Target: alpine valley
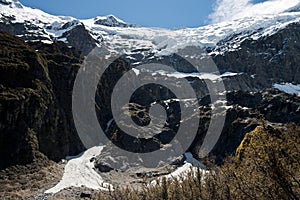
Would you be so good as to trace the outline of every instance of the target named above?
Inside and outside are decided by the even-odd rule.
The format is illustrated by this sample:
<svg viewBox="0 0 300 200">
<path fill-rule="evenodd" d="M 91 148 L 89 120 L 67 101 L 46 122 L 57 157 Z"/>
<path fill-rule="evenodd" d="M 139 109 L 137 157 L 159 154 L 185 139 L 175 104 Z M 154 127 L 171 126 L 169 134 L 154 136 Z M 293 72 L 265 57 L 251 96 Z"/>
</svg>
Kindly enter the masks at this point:
<svg viewBox="0 0 300 200">
<path fill-rule="evenodd" d="M 196 28 L 185 28 L 173 30 L 158 28 L 147 28 L 125 22 L 112 15 L 83 20 L 65 16 L 54 16 L 37 9 L 26 7 L 16 0 L 0 0 L 0 187 L 0 199 L 67 199 L 96 198 L 99 191 L 110 192 L 115 186 L 141 188 L 149 183 L 148 187 L 156 187 L 152 180 L 181 176 L 190 171 L 197 171 L 199 166 L 203 174 L 209 174 L 211 162 L 218 166 L 223 166 L 229 156 L 239 159 L 248 152 L 250 145 L 260 145 L 253 137 L 263 129 L 273 133 L 283 132 L 293 127 L 296 136 L 292 141 L 298 152 L 293 167 L 297 166 L 295 181 L 290 188 L 296 187 L 296 196 L 287 196 L 287 199 L 300 199 L 299 185 L 300 87 L 300 4 L 276 15 L 263 15 L 238 19 Z M 132 120 L 142 127 L 150 123 L 149 105 L 162 105 L 170 116 L 162 134 L 152 139 L 139 138 L 137 143 L 131 142 L 118 127 L 111 111 L 112 90 L 122 76 L 131 69 L 138 75 L 144 72 L 137 67 L 143 64 L 156 63 L 172 66 L 177 72 L 158 70 L 151 76 L 160 78 L 165 77 L 172 78 L 174 84 L 186 79 L 196 93 L 200 118 L 197 133 L 192 143 L 183 155 L 172 157 L 172 162 L 162 160 L 159 167 L 153 168 L 141 165 L 147 162 L 137 155 L 135 166 L 131 166 L 123 155 L 113 155 L 114 147 L 104 144 L 87 148 L 79 136 L 73 119 L 72 106 L 73 87 L 78 72 L 84 65 L 85 60 L 94 49 L 105 47 L 108 57 L 122 49 L 122 56 L 113 62 L 100 79 L 95 97 L 97 117 L 100 125 L 110 139 L 118 146 L 134 152 L 146 152 L 166 147 L 176 133 L 181 123 L 192 119 L 178 119 L 179 104 L 189 108 L 194 101 L 188 98 L 178 98 L 166 88 L 146 85 L 139 88 L 131 97 L 130 107 Z M 225 116 L 224 126 L 217 143 L 206 158 L 201 158 L 199 151 L 205 137 L 216 107 L 220 110 L 217 114 Z M 188 50 L 198 46 L 205 50 L 206 56 L 216 64 L 218 71 L 206 71 L 201 66 L 193 67 L 188 61 L 187 56 L 194 57 Z M 225 84 L 223 94 L 216 94 L 226 98 L 214 102 L 211 98 L 207 83 L 221 83 Z M 184 91 L 179 83 L 175 87 Z M 83 103 L 81 112 L 87 111 Z M 181 52 L 187 59 L 177 55 Z M 130 128 L 124 121 L 123 126 Z M 209 199 L 220 199 L 214 196 Z M 263 145 L 269 144 L 267 139 Z M 233 197 L 225 199 L 240 199 Z"/>
</svg>

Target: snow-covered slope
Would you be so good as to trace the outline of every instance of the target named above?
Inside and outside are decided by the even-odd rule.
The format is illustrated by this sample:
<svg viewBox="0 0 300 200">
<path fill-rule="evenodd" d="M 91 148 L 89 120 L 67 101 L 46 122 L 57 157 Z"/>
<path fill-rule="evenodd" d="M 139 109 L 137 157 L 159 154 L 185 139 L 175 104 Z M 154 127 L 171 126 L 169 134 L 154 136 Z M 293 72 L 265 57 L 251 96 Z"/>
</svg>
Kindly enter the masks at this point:
<svg viewBox="0 0 300 200">
<path fill-rule="evenodd" d="M 80 155 L 76 157 L 70 158 L 65 168 L 64 174 L 61 181 L 54 187 L 46 191 L 45 193 L 56 193 L 64 189 L 71 187 L 80 187 L 85 186 L 85 187 L 97 190 L 101 189 L 102 190 L 108 190 L 111 185 L 107 183 L 105 183 L 101 176 L 94 170 L 94 164 L 91 159 L 100 154 L 104 146 L 97 146 L 99 147 L 94 147 L 84 152 Z"/>
<path fill-rule="evenodd" d="M 38 40 L 42 39 L 45 43 L 57 40 L 68 42 L 67 39 L 62 37 L 65 32 L 69 31 L 75 27 L 83 24 L 93 38 L 106 44 L 112 49 L 121 47 L 131 49 L 151 49 L 157 53 L 165 53 L 172 52 L 178 47 L 188 43 L 195 43 L 207 47 L 211 47 L 219 50 L 212 53 L 221 53 L 224 51 L 230 51 L 238 49 L 241 42 L 248 38 L 257 39 L 263 36 L 271 35 L 282 29 L 292 23 L 296 23 L 300 22 L 300 16 L 299 5 L 289 9 L 285 12 L 278 15 L 271 15 L 259 16 L 248 18 L 239 19 L 229 22 L 224 22 L 196 28 L 188 28 L 176 30 L 171 30 L 156 28 L 135 27 L 111 15 L 104 17 L 98 17 L 91 19 L 83 20 L 79 20 L 72 17 L 60 16 L 54 16 L 37 9 L 34 9 L 24 6 L 16 0 L 1 0 L 0 3 L 1 22 L 4 24 L 26 24 L 25 29 L 22 33 L 23 35 L 39 35 L 39 37 L 27 37 L 28 40 Z M 235 36 L 233 41 L 226 41 L 231 36 Z M 219 48 L 214 47 L 219 46 Z"/>
<path fill-rule="evenodd" d="M 238 49 L 241 42 L 248 38 L 257 39 L 263 36 L 271 35 L 286 27 L 288 24 L 300 22 L 300 12 L 286 12 L 276 16 L 272 15 L 260 16 L 253 18 L 240 19 L 238 20 L 205 26 L 197 28 L 188 28 L 176 30 L 170 30 L 155 28 L 148 28 L 140 27 L 130 28 L 108 27 L 99 25 L 92 23 L 92 20 L 83 20 L 81 21 L 96 39 L 101 35 L 104 39 L 104 42 L 108 44 L 107 46 L 118 46 L 122 45 L 129 48 L 134 46 L 136 49 L 145 48 L 152 48 L 158 51 L 171 52 L 180 46 L 189 43 L 193 43 L 207 47 L 223 46 L 219 42 L 231 36 L 236 35 L 235 39 L 232 44 L 228 43 L 227 42 L 225 51 Z"/>
<path fill-rule="evenodd" d="M 30 41 L 41 40 L 44 42 L 62 41 L 67 42 L 66 38 L 61 37 L 66 33 L 75 27 L 82 24 L 80 21 L 72 17 L 66 16 L 57 16 L 51 15 L 40 10 L 24 6 L 19 1 L 15 0 L 0 0 L 0 23 L 7 25 L 14 25 L 23 24 L 25 29 L 20 35 L 16 35 L 21 37 L 23 36 L 32 35 Z M 105 26 L 116 27 L 127 27 L 132 26 L 113 16 L 109 15 L 104 17 L 97 17 L 93 19 L 94 23 Z"/>
<path fill-rule="evenodd" d="M 296 85 L 295 85 L 291 83 L 283 83 L 281 84 L 274 84 L 273 87 L 279 90 L 289 94 L 295 94 L 300 95 L 300 84 Z"/>
<path fill-rule="evenodd" d="M 107 15 L 109 16 L 99 16 L 97 17 L 92 19 L 94 22 L 94 24 L 107 26 L 112 27 L 134 27 L 134 25 L 132 25 L 128 24 L 112 15 Z"/>
<path fill-rule="evenodd" d="M 45 42 L 50 42 L 62 35 L 66 31 L 71 29 L 75 26 L 80 22 L 74 18 L 70 17 L 66 17 L 54 16 L 37 9 L 26 7 L 21 4 L 15 0 L 2 0 L 0 4 L 1 21 L 5 24 L 24 24 L 25 29 L 24 34 L 34 34 L 39 36 L 35 39 L 41 38 Z M 24 36 L 22 35 L 18 35 L 19 37 Z"/>
</svg>

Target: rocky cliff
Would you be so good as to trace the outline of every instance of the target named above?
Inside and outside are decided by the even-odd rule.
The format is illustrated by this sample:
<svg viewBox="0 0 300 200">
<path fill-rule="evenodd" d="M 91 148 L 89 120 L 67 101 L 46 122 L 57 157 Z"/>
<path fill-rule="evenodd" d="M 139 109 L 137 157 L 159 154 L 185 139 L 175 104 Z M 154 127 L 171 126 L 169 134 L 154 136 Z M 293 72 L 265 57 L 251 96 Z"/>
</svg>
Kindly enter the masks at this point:
<svg viewBox="0 0 300 200">
<path fill-rule="evenodd" d="M 241 72 L 253 77 L 251 82 L 256 82 L 255 86 L 250 84 L 248 80 L 242 79 L 241 81 L 235 82 L 235 87 L 232 83 L 231 85 L 234 89 L 244 89 L 248 88 L 244 86 L 238 88 L 238 85 L 246 83 L 254 89 L 261 89 L 261 87 L 271 87 L 273 82 L 289 82 L 299 84 L 300 82 L 300 67 L 299 65 L 300 61 L 298 56 L 300 47 L 299 43 L 300 39 L 300 27 L 299 23 L 289 24 L 285 29 L 279 31 L 274 35 L 262 37 L 256 40 L 247 38 L 241 43 L 240 48 L 234 51 L 228 51 L 223 54 L 212 55 L 221 72 L 231 71 L 234 72 Z M 234 45 L 234 41 L 240 36 L 237 35 L 233 35 L 219 42 L 219 47 L 213 50 L 215 52 L 220 52 L 224 51 L 224 48 Z"/>
<path fill-rule="evenodd" d="M 72 129 L 72 120 L 70 110 L 70 102 L 64 97 L 69 95 L 72 87 L 72 82 L 76 73 L 76 69 L 73 65 L 79 64 L 79 54 L 76 55 L 74 49 L 69 49 L 69 56 L 67 53 L 68 47 L 64 44 L 51 45 L 50 47 L 43 45 L 39 46 L 39 50 L 35 49 L 16 37 L 10 35 L 1 31 L 0 35 L 1 55 L 0 59 L 1 81 L 1 110 L 0 143 L 1 155 L 0 168 L 18 164 L 26 164 L 37 160 L 45 155 L 50 159 L 58 161 L 68 155 L 78 153 L 84 149 L 79 140 L 74 129 Z M 67 76 L 67 79 L 63 79 L 62 76 Z M 75 54 L 72 61 L 72 54 Z M 38 48 L 38 43 L 34 45 Z M 65 52 L 62 55 L 61 51 Z"/>
<path fill-rule="evenodd" d="M 221 113 L 226 115 L 225 125 L 218 143 L 212 152 L 220 163 L 225 154 L 233 153 L 247 132 L 251 131 L 263 120 L 273 123 L 299 122 L 299 97 L 272 89 L 275 84 L 288 83 L 294 86 L 300 83 L 300 33 L 300 12 L 282 13 L 277 16 L 256 17 L 252 19 L 240 19 L 233 22 L 210 25 L 194 29 L 167 30 L 146 28 L 129 25 L 112 16 L 102 17 L 86 20 L 78 20 L 71 17 L 60 17 L 51 15 L 39 10 L 25 7 L 17 1 L 1 0 L 0 5 L 0 29 L 9 33 L 1 32 L 1 77 L 0 81 L 1 89 L 1 123 L 0 130 L 1 168 L 11 165 L 31 162 L 40 155 L 45 155 L 49 158 L 56 161 L 84 150 L 75 128 L 71 109 L 73 84 L 77 73 L 85 57 L 95 48 L 105 46 L 109 57 L 117 50 L 124 48 L 124 54 L 110 65 L 99 81 L 98 90 L 95 96 L 99 123 L 109 138 L 121 147 L 130 149 L 134 152 L 151 151 L 168 143 L 176 133 L 180 120 L 177 116 L 180 112 L 179 101 L 189 108 L 189 100 L 179 99 L 167 88 L 148 85 L 140 88 L 132 95 L 130 104 L 134 122 L 139 125 L 144 126 L 150 122 L 149 113 L 150 105 L 159 104 L 166 110 L 169 117 L 164 132 L 151 139 L 141 139 L 139 145 L 129 143 L 128 137 L 115 125 L 111 110 L 111 97 L 114 87 L 122 76 L 131 69 L 135 69 L 142 64 L 155 63 L 171 66 L 178 74 L 169 74 L 159 70 L 152 76 L 163 77 L 172 77 L 175 83 L 186 79 L 196 93 L 201 118 L 196 138 L 189 149 L 196 157 L 197 149 L 201 145 L 211 118 L 211 107 L 217 103 L 223 109 Z M 211 72 L 202 77 L 201 65 L 198 70 L 182 57 L 173 52 L 186 47 L 186 42 L 191 40 L 205 49 L 218 67 L 221 75 Z M 206 83 L 224 82 L 227 101 L 211 102 Z M 18 35 L 21 40 L 8 34 Z M 172 85 L 180 89 L 181 84 Z"/>
</svg>

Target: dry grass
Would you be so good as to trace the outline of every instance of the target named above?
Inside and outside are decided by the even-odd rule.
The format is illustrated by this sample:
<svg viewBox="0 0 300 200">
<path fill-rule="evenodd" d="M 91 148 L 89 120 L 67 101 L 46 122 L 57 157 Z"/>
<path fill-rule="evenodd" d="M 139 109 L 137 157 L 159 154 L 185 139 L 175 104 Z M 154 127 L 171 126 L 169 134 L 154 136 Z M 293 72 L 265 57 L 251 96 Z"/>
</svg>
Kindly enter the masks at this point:
<svg viewBox="0 0 300 200">
<path fill-rule="evenodd" d="M 39 160 L 35 162 L 24 166 L 16 166 L 8 168 L 4 170 L 0 171 L 0 199 L 31 199 L 35 196 L 44 192 L 45 188 L 49 188 L 55 185 L 60 179 L 62 175 L 63 171 L 63 167 L 51 161 L 47 160 L 41 161 L 43 160 Z"/>
<path fill-rule="evenodd" d="M 300 128 L 290 124 L 287 130 L 283 131 L 269 127 L 259 127 L 247 135 L 239 148 L 236 156 L 227 158 L 224 165 L 220 167 L 216 166 L 210 169 L 215 172 L 206 177 L 199 169 L 196 175 L 190 173 L 185 178 L 170 180 L 163 179 L 154 186 L 145 186 L 139 190 L 130 188 L 117 188 L 113 191 L 105 192 L 101 192 L 95 196 L 95 199 L 108 200 L 136 200 L 140 199 L 145 200 L 162 200 L 209 199 L 213 200 L 222 199 L 260 199 L 300 199 L 300 162 L 299 158 L 300 142 Z"/>
</svg>

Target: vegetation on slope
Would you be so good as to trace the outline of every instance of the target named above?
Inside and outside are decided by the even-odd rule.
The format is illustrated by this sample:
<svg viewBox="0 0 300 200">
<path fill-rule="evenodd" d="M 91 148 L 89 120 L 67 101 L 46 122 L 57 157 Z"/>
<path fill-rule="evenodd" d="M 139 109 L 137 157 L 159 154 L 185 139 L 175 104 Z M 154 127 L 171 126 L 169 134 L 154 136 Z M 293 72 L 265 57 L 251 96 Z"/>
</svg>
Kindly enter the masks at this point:
<svg viewBox="0 0 300 200">
<path fill-rule="evenodd" d="M 243 141 L 237 150 L 235 157 L 229 157 L 221 167 L 211 167 L 212 174 L 204 175 L 199 169 L 196 174 L 190 173 L 187 177 L 171 180 L 162 179 L 157 186 L 144 187 L 140 189 L 122 188 L 117 188 L 113 191 L 107 192 L 102 192 L 97 195 L 96 199 L 128 199 L 132 200 L 143 199 L 147 200 L 158 199 L 173 199 L 177 200 L 192 199 L 266 199 L 300 199 L 300 162 L 299 158 L 300 142 L 300 127 L 291 124 L 284 128 L 274 128 L 270 126 L 259 126 L 253 131 L 247 134 Z"/>
</svg>

